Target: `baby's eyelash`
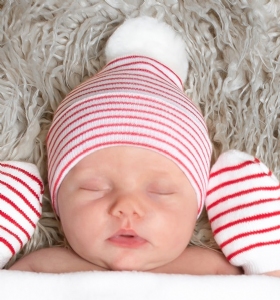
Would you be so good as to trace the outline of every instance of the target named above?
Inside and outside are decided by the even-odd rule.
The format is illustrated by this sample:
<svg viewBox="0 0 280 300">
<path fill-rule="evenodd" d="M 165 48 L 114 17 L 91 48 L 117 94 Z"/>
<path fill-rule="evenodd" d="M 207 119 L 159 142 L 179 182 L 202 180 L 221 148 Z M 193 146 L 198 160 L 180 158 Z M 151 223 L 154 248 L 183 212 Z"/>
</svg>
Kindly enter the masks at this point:
<svg viewBox="0 0 280 300">
<path fill-rule="evenodd" d="M 164 195 L 167 196 L 173 195 L 176 193 L 174 192 L 166 192 L 154 191 L 150 191 L 151 194 L 163 195 L 164 197 Z"/>
<path fill-rule="evenodd" d="M 110 189 L 108 188 L 97 188 L 85 187 L 81 187 L 81 190 L 91 191 L 93 192 L 96 191 L 94 192 L 106 191 Z"/>
</svg>

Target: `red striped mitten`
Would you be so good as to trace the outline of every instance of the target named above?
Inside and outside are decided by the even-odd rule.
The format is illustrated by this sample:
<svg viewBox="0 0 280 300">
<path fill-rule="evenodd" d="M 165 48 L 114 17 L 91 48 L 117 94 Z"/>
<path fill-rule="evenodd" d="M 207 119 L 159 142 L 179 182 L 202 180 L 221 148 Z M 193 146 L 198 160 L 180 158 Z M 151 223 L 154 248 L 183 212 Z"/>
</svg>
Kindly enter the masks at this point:
<svg viewBox="0 0 280 300">
<path fill-rule="evenodd" d="M 276 270 L 280 270 L 280 188 L 278 180 L 266 166 L 257 159 L 245 153 L 232 150 L 221 155 L 213 167 L 210 174 L 209 185 L 206 200 L 206 207 L 213 232 L 216 241 L 231 264 L 236 266 L 243 267 L 245 274 L 259 274 Z"/>
<path fill-rule="evenodd" d="M 8 262 L 10 258 L 20 250 L 27 242 L 31 237 L 34 232 L 37 222 L 41 215 L 43 184 L 36 166 L 32 164 L 20 162 L 1 162 L 0 165 L 0 270 Z"/>
</svg>

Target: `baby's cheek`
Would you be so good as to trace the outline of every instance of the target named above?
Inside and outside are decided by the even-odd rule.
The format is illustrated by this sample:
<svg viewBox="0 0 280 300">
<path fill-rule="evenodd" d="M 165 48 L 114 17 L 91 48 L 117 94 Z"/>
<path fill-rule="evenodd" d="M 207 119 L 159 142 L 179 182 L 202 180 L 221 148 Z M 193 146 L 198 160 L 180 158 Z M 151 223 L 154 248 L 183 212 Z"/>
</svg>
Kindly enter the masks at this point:
<svg viewBox="0 0 280 300">
<path fill-rule="evenodd" d="M 166 242 L 166 240 L 172 241 L 182 237 L 184 230 L 185 224 L 183 224 L 187 222 L 182 222 L 182 214 L 178 212 L 179 213 L 175 213 L 174 211 L 167 211 L 159 217 L 157 221 L 156 221 L 159 240 L 160 238 L 162 242 Z"/>
<path fill-rule="evenodd" d="M 187 245 L 189 242 L 191 238 L 196 222 L 196 211 L 192 213 L 185 211 L 182 210 L 173 216 L 173 222 L 170 221 L 170 224 L 172 224 L 172 229 L 170 230 L 173 237 L 175 243 L 179 241 L 179 243 L 182 243 L 182 245 Z"/>
<path fill-rule="evenodd" d="M 74 251 L 79 254 L 79 253 L 83 248 L 87 247 L 87 243 L 91 240 L 89 236 L 88 237 L 89 230 L 85 227 L 86 225 L 85 220 L 77 215 L 67 219 L 67 218 L 62 221 L 62 225 L 65 236 L 69 244 Z"/>
<path fill-rule="evenodd" d="M 69 242 L 71 237 L 77 238 L 83 231 L 84 233 L 84 227 L 86 224 L 86 220 L 82 212 L 81 206 L 74 203 L 73 203 L 70 198 L 68 203 L 62 202 L 61 202 L 59 207 L 61 224 L 65 235 Z"/>
</svg>

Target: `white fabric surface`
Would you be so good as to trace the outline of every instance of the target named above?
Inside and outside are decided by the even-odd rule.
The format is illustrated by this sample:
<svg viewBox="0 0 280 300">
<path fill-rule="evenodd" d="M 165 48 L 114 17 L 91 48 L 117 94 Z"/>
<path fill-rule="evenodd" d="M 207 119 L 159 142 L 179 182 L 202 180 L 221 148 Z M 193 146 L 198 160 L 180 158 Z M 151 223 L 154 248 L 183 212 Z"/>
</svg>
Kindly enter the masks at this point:
<svg viewBox="0 0 280 300">
<path fill-rule="evenodd" d="M 248 276 L 244 275 L 236 276 L 208 276 L 174 275 L 133 272 L 88 272 L 61 274 L 49 274 L 2 270 L 0 273 L 0 284 L 1 288 L 0 299 L 10 300 L 21 299 L 35 300 L 54 299 L 69 299 L 73 300 L 94 299 L 102 300 L 108 299 L 121 300 L 155 299 L 159 300 L 182 299 L 204 299 L 211 300 L 226 299 L 251 300 L 266 299 L 273 300 L 280 299 L 280 279 L 278 278 L 261 275 Z"/>
</svg>

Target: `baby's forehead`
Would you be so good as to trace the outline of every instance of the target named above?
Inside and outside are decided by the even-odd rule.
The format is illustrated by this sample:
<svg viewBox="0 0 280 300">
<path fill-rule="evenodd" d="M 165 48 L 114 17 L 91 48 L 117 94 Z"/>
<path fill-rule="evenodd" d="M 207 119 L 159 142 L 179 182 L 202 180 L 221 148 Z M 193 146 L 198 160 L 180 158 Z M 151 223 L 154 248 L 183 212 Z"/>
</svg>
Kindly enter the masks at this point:
<svg viewBox="0 0 280 300">
<path fill-rule="evenodd" d="M 175 175 L 181 175 L 185 177 L 185 174 L 175 162 L 161 153 L 140 147 L 130 146 L 115 146 L 113 147 L 107 147 L 91 153 L 82 158 L 72 169 L 72 171 L 86 176 L 95 175 L 105 173 L 115 173 L 121 176 L 127 176 L 126 172 L 130 172 L 127 174 L 140 173 L 149 173 L 156 178 L 171 178 Z"/>
</svg>

